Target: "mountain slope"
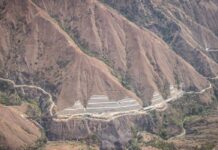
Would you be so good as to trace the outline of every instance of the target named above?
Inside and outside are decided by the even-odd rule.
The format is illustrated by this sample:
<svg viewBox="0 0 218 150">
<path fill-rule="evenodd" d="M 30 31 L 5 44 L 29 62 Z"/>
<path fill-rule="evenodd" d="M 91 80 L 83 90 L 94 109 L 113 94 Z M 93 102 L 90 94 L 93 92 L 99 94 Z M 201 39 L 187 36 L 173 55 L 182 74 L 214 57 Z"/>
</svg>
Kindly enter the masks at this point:
<svg viewBox="0 0 218 150">
<path fill-rule="evenodd" d="M 32 122 L 20 116 L 22 115 L 14 109 L 10 107 L 6 107 L 0 104 L 0 149 L 8 149 L 13 150 L 18 149 L 22 149 L 29 146 L 34 145 L 34 144 L 41 136 L 41 132 L 39 128 L 35 126 Z"/>
<path fill-rule="evenodd" d="M 6 2 L 5 9 L 1 11 L 2 19 L 0 20 L 1 28 L 0 26 L 1 40 L 1 58 L 3 59 L 1 62 L 1 71 L 3 75 L 13 79 L 18 82 L 22 82 L 39 85 L 46 89 L 48 91 L 52 92 L 56 100 L 59 109 L 72 105 L 77 100 L 81 100 L 85 106 L 89 96 L 96 94 L 105 94 L 115 99 L 120 99 L 126 96 L 129 96 L 138 99 L 134 94 L 122 87 L 122 86 L 118 81 L 111 73 L 107 66 L 93 57 L 89 57 L 82 52 L 65 32 L 58 26 L 56 22 L 43 11 L 32 3 L 32 1 L 12 0 Z"/>
<path fill-rule="evenodd" d="M 166 96 L 170 84 L 177 84 L 184 83 L 186 90 L 194 89 L 195 90 L 208 86 L 207 81 L 200 75 L 188 64 L 174 53 L 167 45 L 167 44 L 154 34 L 148 30 L 140 28 L 123 17 L 112 9 L 107 7 L 98 1 L 94 0 L 88 1 L 72 1 L 66 0 L 64 3 L 60 2 L 35 0 L 34 2 L 50 14 L 55 19 L 56 19 L 65 30 L 87 54 L 92 55 L 102 60 L 114 69 L 115 74 L 120 78 L 124 85 L 126 85 L 132 89 L 146 104 L 150 98 L 151 99 L 153 91 L 160 91 Z"/>
<path fill-rule="evenodd" d="M 78 147 L 92 144 L 97 145 L 102 149 L 136 149 L 138 141 L 143 146 L 147 146 L 176 149 L 172 144 L 164 139 L 182 137 L 193 130 L 193 136 L 186 137 L 193 139 L 195 134 L 194 130 L 200 121 L 203 127 L 208 122 L 212 126 L 216 125 L 216 118 L 194 122 L 185 123 L 186 117 L 191 120 L 193 116 L 208 116 L 212 114 L 217 114 L 217 98 L 216 79 L 211 77 L 217 76 L 218 67 L 216 54 L 204 51 L 207 45 L 216 47 L 218 42 L 216 32 L 216 0 L 190 2 L 193 12 L 188 11 L 189 3 L 183 0 L 82 0 L 66 0 L 62 1 L 50 0 L 1 0 L 0 5 L 0 73 L 1 80 L 0 91 L 0 103 L 7 105 L 14 105 L 25 104 L 20 106 L 0 106 L 0 148 L 21 149 L 34 145 L 40 146 L 46 142 L 38 127 L 42 128 L 48 140 L 79 140 L 84 144 L 69 145 L 62 143 L 48 145 L 47 149 Z M 144 143 L 138 132 L 145 131 L 161 137 L 161 143 L 156 140 L 149 141 L 150 137 Z M 72 116 L 59 116 L 55 111 L 64 110 L 72 112 Z M 140 110 L 121 109 L 114 113 L 110 110 L 117 110 L 117 104 L 124 109 L 129 104 L 132 108 L 136 107 Z M 91 107 L 84 109 L 79 102 L 72 106 L 78 99 L 85 107 L 91 95 L 93 101 L 88 103 Z M 206 130 L 203 134 L 199 135 L 199 139 L 208 137 L 210 130 Z M 144 108 L 138 106 L 131 98 L 135 99 L 145 106 Z M 195 16 L 202 15 L 201 19 L 206 19 L 201 23 Z M 92 112 L 91 109 L 98 113 L 78 114 L 82 112 Z M 121 103 L 114 104 L 113 100 L 119 100 L 123 99 Z M 205 23 L 214 17 L 215 23 Z M 206 17 L 200 13 L 209 10 Z M 163 102 L 159 93 L 168 100 Z M 175 86 L 189 92 L 174 89 Z M 108 110 L 102 113 L 97 109 Z M 57 106 L 49 102 L 53 100 Z M 111 101 L 106 100 L 107 95 Z M 101 105 L 97 100 L 102 100 Z M 37 120 L 38 124 L 31 119 Z"/>
<path fill-rule="evenodd" d="M 187 15 L 191 17 L 193 20 L 209 29 L 214 32 L 217 36 L 218 27 L 217 29 L 218 17 L 217 15 L 218 11 L 218 1 L 216 0 L 212 0 L 206 1 L 202 0 L 196 1 L 178 1 L 180 0 L 170 1 L 169 0 L 165 2 L 168 2 L 180 9 Z"/>
<path fill-rule="evenodd" d="M 173 48 L 174 51 L 189 63 L 200 73 L 205 76 L 210 77 L 216 76 L 218 74 L 218 70 L 217 57 L 217 53 L 210 53 L 210 54 L 205 51 L 206 47 L 218 47 L 218 38 L 216 35 L 215 31 L 211 30 L 205 26 L 204 26 L 197 21 L 203 20 L 203 19 L 195 19 L 204 17 L 205 23 L 212 23 L 211 26 L 216 25 L 216 18 L 217 6 L 211 1 L 208 2 L 204 1 L 197 2 L 195 1 L 176 1 L 162 0 L 158 1 L 144 0 L 129 1 L 123 0 L 118 1 L 116 0 L 101 0 L 116 9 L 120 12 L 130 20 L 136 23 L 137 25 L 142 26 L 154 32 Z M 206 5 L 204 9 L 203 3 Z M 195 11 L 197 13 L 194 15 Z"/>
</svg>

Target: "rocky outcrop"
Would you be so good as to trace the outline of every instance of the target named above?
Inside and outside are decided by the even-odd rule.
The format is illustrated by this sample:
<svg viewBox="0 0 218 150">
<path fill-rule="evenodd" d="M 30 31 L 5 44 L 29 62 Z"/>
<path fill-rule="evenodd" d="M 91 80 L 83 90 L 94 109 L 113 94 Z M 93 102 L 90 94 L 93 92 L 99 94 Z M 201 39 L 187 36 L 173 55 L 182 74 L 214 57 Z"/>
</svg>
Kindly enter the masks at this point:
<svg viewBox="0 0 218 150">
<path fill-rule="evenodd" d="M 71 119 L 67 121 L 52 121 L 48 123 L 47 122 L 46 129 L 49 140 L 81 140 L 85 139 L 92 138 L 98 141 L 102 148 L 102 149 L 106 148 L 110 149 L 111 148 L 115 148 L 116 145 L 121 145 L 123 146 L 127 144 L 129 140 L 133 137 L 133 130 L 139 131 L 142 130 L 151 130 L 156 127 L 152 124 L 151 118 L 150 120 L 148 115 L 136 115 L 138 116 L 133 115 L 134 116 L 123 116 L 110 121 L 107 121 L 95 119 L 91 120 L 92 119 Z"/>
</svg>

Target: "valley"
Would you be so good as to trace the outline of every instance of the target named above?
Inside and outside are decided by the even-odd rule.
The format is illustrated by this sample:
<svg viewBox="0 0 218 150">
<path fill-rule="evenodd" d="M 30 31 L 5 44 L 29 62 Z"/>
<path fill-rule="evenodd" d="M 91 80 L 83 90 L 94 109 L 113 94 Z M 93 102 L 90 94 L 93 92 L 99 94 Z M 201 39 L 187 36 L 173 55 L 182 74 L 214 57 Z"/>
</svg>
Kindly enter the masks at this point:
<svg viewBox="0 0 218 150">
<path fill-rule="evenodd" d="M 0 5 L 0 117 L 0 149 L 7 150 L 40 150 L 65 149 L 140 150 L 213 150 L 218 148 L 217 128 L 218 102 L 218 36 L 217 32 L 218 18 L 218 0 L 203 1 L 163 0 L 67 0 L 60 1 L 50 0 L 1 0 Z"/>
</svg>

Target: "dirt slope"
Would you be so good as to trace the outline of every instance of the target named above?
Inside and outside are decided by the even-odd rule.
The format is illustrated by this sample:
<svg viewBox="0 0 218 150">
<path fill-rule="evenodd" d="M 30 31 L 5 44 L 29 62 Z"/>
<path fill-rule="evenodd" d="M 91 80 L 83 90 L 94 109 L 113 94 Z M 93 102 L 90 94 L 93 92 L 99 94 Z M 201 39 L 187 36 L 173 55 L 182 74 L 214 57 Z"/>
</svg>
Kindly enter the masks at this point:
<svg viewBox="0 0 218 150">
<path fill-rule="evenodd" d="M 166 0 L 169 2 L 173 5 L 182 10 L 186 15 L 190 16 L 193 20 L 209 29 L 215 33 L 217 36 L 218 30 L 217 24 L 218 22 L 218 15 L 217 17 L 218 9 L 218 1 L 216 0 L 212 0 L 204 1 L 206 0 L 192 1 L 185 1 L 181 2 L 178 0 L 172 1 Z"/>
<path fill-rule="evenodd" d="M 154 32 L 165 41 L 168 45 L 172 47 L 174 51 L 184 59 L 196 69 L 200 73 L 205 76 L 210 77 L 217 75 L 218 71 L 217 58 L 217 53 L 206 53 L 205 50 L 206 47 L 218 47 L 218 38 L 215 31 L 217 27 L 217 16 L 216 16 L 218 8 L 215 1 L 183 1 L 175 0 L 177 1 L 161 0 L 138 0 L 134 1 L 128 0 L 101 0 L 108 4 L 112 7 L 116 9 L 130 20 L 136 23 L 137 25 L 142 26 Z"/>
<path fill-rule="evenodd" d="M 41 132 L 39 128 L 35 126 L 35 124 L 28 120 L 22 117 L 21 116 L 19 112 L 14 109 L 10 107 L 6 107 L 2 105 L 0 105 L 0 150 L 1 148 L 5 149 L 4 148 L 12 150 L 18 149 L 22 149 L 29 146 L 34 145 L 34 144 L 41 136 Z"/>
<path fill-rule="evenodd" d="M 11 0 L 6 2 L 6 5 L 1 14 L 3 18 L 0 20 L 1 28 L 0 26 L 1 40 L 1 53 L 2 59 L 1 66 L 2 74 L 19 82 L 23 82 L 31 84 L 38 84 L 48 91 L 52 92 L 57 101 L 58 108 L 60 109 L 72 105 L 77 100 L 81 100 L 85 104 L 90 95 L 97 94 L 105 94 L 115 99 L 120 99 L 126 96 L 129 96 L 138 99 L 134 94 L 124 88 L 119 82 L 111 73 L 110 69 L 105 64 L 93 57 L 89 57 L 82 52 L 64 30 L 62 30 L 54 20 L 42 10 L 38 8 L 30 1 L 15 1 Z"/>
<path fill-rule="evenodd" d="M 128 96 L 134 98 L 147 105 L 150 101 L 154 91 L 159 91 L 164 97 L 168 97 L 170 85 L 182 85 L 183 90 L 192 91 L 199 91 L 209 86 L 209 82 L 202 75 L 210 77 L 217 75 L 218 67 L 215 56 L 202 51 L 208 43 L 216 48 L 218 42 L 214 24 L 206 24 L 208 18 L 215 18 L 216 9 L 215 0 L 210 2 L 208 17 L 205 22 L 199 22 L 190 12 L 186 12 L 188 5 L 177 6 L 180 1 L 165 4 L 163 0 L 145 0 L 141 3 L 136 3 L 142 1 L 122 0 L 118 1 L 111 0 L 109 4 L 121 4 L 122 9 L 116 6 L 117 11 L 97 0 L 67 0 L 63 1 L 45 0 L 1 0 L 0 6 L 0 77 L 12 79 L 18 84 L 33 84 L 41 87 L 52 94 L 59 110 L 73 105 L 75 101 L 80 100 L 84 106 L 91 95 L 102 94 L 107 95 L 114 100 L 118 100 Z M 107 122 L 85 119 L 78 120 L 60 121 L 44 118 L 43 123 L 47 137 L 51 140 L 68 140 L 87 139 L 91 135 L 97 135 L 102 142 L 101 147 L 110 148 L 127 144 L 133 135 L 132 129 L 137 126 L 150 131 L 155 127 L 151 118 L 143 115 L 136 116 L 126 116 Z M 32 145 L 40 136 L 39 129 L 31 122 L 20 115 L 18 111 L 11 107 L 0 106 L 0 145 L 7 146 L 11 149 Z M 118 12 L 129 10 L 134 13 L 127 19 Z M 193 8 L 201 11 L 204 7 L 199 7 Z M 140 12 L 135 16 L 134 8 Z M 144 17 L 142 13 L 148 13 L 148 16 Z M 55 148 L 52 144 L 48 149 Z M 61 143 L 57 148 L 63 148 Z M 68 149 L 72 145 L 65 145 Z M 179 12 L 177 15 L 174 11 Z M 191 5 L 199 5 L 194 3 Z"/>
<path fill-rule="evenodd" d="M 36 3 L 45 10 L 55 19 L 56 19 L 65 30 L 87 54 L 92 55 L 102 60 L 114 69 L 115 74 L 120 78 L 124 85 L 125 85 L 131 89 L 146 103 L 151 97 L 154 90 L 158 90 L 161 92 L 166 94 L 170 84 L 178 84 L 183 82 L 185 86 L 185 89 L 190 89 L 201 88 L 207 86 L 206 81 L 188 64 L 174 53 L 168 46 L 168 45 L 153 33 L 148 30 L 139 27 L 129 21 L 112 9 L 107 7 L 98 1 L 94 0 L 88 1 L 72 1 L 66 0 L 64 3 L 60 2 L 35 0 Z"/>
</svg>

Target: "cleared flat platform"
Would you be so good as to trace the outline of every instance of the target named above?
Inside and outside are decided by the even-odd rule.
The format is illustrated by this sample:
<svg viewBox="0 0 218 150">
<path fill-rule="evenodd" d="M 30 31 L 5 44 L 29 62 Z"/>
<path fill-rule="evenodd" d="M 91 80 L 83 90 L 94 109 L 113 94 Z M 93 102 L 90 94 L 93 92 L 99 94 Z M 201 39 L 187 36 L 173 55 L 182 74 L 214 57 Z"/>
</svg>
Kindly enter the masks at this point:
<svg viewBox="0 0 218 150">
<path fill-rule="evenodd" d="M 75 104 L 71 107 L 65 108 L 64 110 L 57 112 L 57 115 L 62 116 L 68 116 L 87 115 L 107 115 L 119 113 L 124 113 L 134 111 L 139 111 L 143 109 L 143 108 L 136 99 L 128 98 L 128 97 L 117 101 L 111 100 L 106 96 L 104 95 L 94 95 L 89 98 L 86 109 L 80 102 L 80 101 L 75 102 Z M 148 109 L 155 107 L 153 106 L 158 107 L 155 105 L 164 103 L 165 101 L 162 96 L 159 92 L 155 91 L 153 94 L 153 97 L 151 101 L 152 102 L 151 106 L 148 106 L 147 109 Z M 170 88 L 170 97 L 174 97 L 181 93 L 179 89 L 173 88 L 175 87 L 171 85 Z M 169 98 L 170 100 L 172 99 L 170 98 Z"/>
<path fill-rule="evenodd" d="M 93 95 L 89 100 L 86 108 L 84 108 L 82 104 L 78 101 L 71 107 L 70 107 L 58 112 L 57 115 L 66 116 L 76 115 L 95 114 L 109 113 L 124 112 L 138 110 L 142 109 L 142 107 L 137 100 L 131 99 L 132 98 L 127 98 L 117 101 L 109 101 L 109 99 L 107 96 L 103 95 Z"/>
<path fill-rule="evenodd" d="M 153 97 L 151 101 L 152 105 L 154 105 L 164 101 L 164 100 L 161 94 L 157 92 L 154 92 Z"/>
</svg>

